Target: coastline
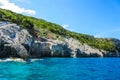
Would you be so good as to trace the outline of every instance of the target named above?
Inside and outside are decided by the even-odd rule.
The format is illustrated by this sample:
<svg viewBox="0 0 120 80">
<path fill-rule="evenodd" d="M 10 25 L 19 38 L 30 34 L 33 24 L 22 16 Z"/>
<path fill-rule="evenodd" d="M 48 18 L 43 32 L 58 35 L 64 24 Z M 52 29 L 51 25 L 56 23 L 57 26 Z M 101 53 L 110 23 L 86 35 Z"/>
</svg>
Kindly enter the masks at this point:
<svg viewBox="0 0 120 80">
<path fill-rule="evenodd" d="M 41 59 L 37 58 L 39 59 L 35 58 L 31 58 L 27 60 L 27 61 L 21 58 L 2 58 L 4 59 L 0 59 L 0 62 L 13 62 L 11 61 L 16 62 L 33 62 L 41 60 L 44 60 L 42 59 Z"/>
<path fill-rule="evenodd" d="M 47 38 L 39 36 L 40 37 L 36 38 L 30 34 L 29 30 L 25 29 L 21 29 L 19 25 L 11 23 L 6 23 L 5 25 L 5 22 L 1 22 L 0 24 L 4 24 L 4 25 L 0 27 L 0 58 L 5 58 L 9 57 L 16 58 L 21 58 L 28 62 L 29 58 L 36 58 L 53 57 L 69 57 L 73 58 L 80 57 L 120 57 L 119 45 L 120 41 L 119 40 L 115 40 L 116 46 L 117 46 L 115 51 L 107 51 L 97 48 L 93 47 L 83 43 L 78 40 L 71 37 L 69 38 L 63 37 L 63 39 L 61 40 L 57 38 L 55 39 L 51 38 Z M 20 61 L 22 60 L 17 60 Z"/>
</svg>

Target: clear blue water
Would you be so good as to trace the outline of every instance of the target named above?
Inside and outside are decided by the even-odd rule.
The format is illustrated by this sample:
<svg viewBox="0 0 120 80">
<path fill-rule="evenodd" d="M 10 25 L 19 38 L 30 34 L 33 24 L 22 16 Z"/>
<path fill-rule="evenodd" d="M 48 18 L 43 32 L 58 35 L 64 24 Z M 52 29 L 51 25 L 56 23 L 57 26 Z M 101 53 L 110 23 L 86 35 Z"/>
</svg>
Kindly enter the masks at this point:
<svg viewBox="0 0 120 80">
<path fill-rule="evenodd" d="M 42 60 L 40 60 L 32 62 L 1 62 L 0 65 L 0 80 L 120 80 L 120 58 L 45 58 Z"/>
</svg>

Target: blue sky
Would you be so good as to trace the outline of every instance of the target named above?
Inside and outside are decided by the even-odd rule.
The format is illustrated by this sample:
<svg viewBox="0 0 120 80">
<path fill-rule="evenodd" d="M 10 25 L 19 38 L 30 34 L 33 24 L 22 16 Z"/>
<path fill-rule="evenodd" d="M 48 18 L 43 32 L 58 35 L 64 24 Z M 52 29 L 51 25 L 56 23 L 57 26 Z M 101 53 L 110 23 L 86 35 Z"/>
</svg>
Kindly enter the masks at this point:
<svg viewBox="0 0 120 80">
<path fill-rule="evenodd" d="M 4 6 L 0 4 L 0 7 L 4 8 L 12 10 L 17 12 L 20 13 L 27 15 L 33 16 L 39 18 L 45 19 L 45 20 L 59 24 L 64 26 L 66 29 L 80 33 L 88 34 L 93 35 L 97 37 L 108 37 L 119 38 L 120 40 L 120 0 L 4 0 L 7 1 L 6 3 L 2 0 L 0 0 L 0 3 L 3 2 Z M 11 7 L 7 8 L 5 6 L 5 5 L 7 2 L 15 6 L 17 6 L 16 8 L 12 9 Z M 22 8 L 22 11 L 21 9 L 19 10 L 18 8 Z M 20 11 L 18 11 L 14 10 L 16 9 Z"/>
</svg>

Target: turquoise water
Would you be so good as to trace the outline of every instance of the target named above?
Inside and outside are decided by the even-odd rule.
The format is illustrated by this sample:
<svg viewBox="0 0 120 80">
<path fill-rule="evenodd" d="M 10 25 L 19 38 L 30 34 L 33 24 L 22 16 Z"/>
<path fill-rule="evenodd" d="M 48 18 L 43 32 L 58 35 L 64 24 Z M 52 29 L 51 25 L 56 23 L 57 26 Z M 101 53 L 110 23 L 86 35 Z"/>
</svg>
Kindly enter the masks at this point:
<svg viewBox="0 0 120 80">
<path fill-rule="evenodd" d="M 118 58 L 44 58 L 44 59 L 31 62 L 1 62 L 0 65 L 0 80 L 120 80 L 120 59 Z"/>
</svg>

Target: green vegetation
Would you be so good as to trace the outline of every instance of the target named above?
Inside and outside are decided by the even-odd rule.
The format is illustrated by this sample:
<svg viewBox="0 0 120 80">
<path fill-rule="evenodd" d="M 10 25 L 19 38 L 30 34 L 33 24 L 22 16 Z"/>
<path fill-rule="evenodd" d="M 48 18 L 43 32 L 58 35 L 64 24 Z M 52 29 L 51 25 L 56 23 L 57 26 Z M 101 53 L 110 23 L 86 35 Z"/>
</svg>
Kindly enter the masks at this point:
<svg viewBox="0 0 120 80">
<path fill-rule="evenodd" d="M 0 9 L 0 21 L 9 21 L 17 24 L 21 26 L 21 28 L 25 28 L 29 30 L 28 31 L 33 35 L 33 32 L 37 37 L 42 36 L 43 36 L 47 38 L 58 38 L 62 39 L 63 37 L 70 38 L 70 37 L 74 38 L 78 40 L 82 43 L 85 43 L 95 48 L 101 49 L 109 51 L 115 51 L 116 47 L 112 40 L 111 39 L 99 38 L 94 38 L 94 36 L 92 36 L 84 34 L 77 33 L 69 31 L 65 29 L 59 25 L 54 23 L 48 22 L 42 19 L 38 19 L 33 17 L 26 16 L 12 12 L 8 10 Z"/>
</svg>

